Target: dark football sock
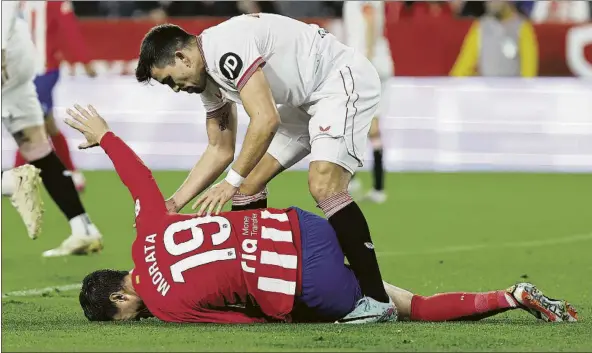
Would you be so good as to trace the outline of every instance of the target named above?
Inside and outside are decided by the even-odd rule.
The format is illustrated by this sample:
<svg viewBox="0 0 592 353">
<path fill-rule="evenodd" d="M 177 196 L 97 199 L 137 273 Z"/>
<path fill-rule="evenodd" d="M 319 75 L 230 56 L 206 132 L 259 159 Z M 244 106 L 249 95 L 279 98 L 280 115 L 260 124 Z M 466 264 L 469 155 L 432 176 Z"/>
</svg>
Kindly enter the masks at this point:
<svg viewBox="0 0 592 353">
<path fill-rule="evenodd" d="M 68 220 L 85 213 L 85 211 L 71 177 L 71 172 L 67 171 L 54 151 L 44 157 L 35 161 L 28 162 L 41 170 L 40 176 L 46 189 L 54 201 Z"/>
<path fill-rule="evenodd" d="M 374 163 L 373 167 L 374 189 L 381 192 L 384 188 L 384 180 L 383 157 L 383 149 L 374 150 Z"/>
<path fill-rule="evenodd" d="M 370 234 L 369 228 L 362 211 L 347 192 L 341 192 L 318 204 L 324 212 L 337 235 L 338 240 L 351 268 L 359 281 L 362 292 L 366 295 L 376 300 L 384 303 L 389 302 L 389 298 L 385 290 Z"/>
<path fill-rule="evenodd" d="M 267 199 L 268 191 L 266 187 L 265 189 L 254 195 L 245 195 L 240 193 L 236 193 L 232 199 L 232 205 L 231 210 L 234 211 L 252 210 L 255 209 L 267 208 Z"/>
</svg>

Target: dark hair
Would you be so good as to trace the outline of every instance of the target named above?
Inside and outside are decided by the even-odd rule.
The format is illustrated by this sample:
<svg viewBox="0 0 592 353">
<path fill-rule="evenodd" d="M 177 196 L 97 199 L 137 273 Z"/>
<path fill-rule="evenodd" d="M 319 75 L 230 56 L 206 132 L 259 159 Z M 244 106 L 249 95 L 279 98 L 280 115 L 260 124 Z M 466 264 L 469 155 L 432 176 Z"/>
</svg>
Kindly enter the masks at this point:
<svg viewBox="0 0 592 353">
<path fill-rule="evenodd" d="M 136 78 L 138 82 L 148 82 L 151 78 L 151 72 L 154 67 L 163 67 L 167 65 L 174 64 L 175 60 L 175 52 L 188 46 L 195 37 L 188 33 L 178 26 L 171 24 L 163 24 L 153 27 L 145 36 L 141 45 L 139 59 L 136 70 Z"/>
<path fill-rule="evenodd" d="M 111 321 L 118 310 L 114 302 L 110 301 L 110 295 L 123 289 L 123 280 L 129 273 L 128 271 L 106 270 L 98 270 L 86 276 L 83 280 L 81 291 L 79 295 L 79 301 L 82 308 L 87 319 L 91 321 Z"/>
</svg>

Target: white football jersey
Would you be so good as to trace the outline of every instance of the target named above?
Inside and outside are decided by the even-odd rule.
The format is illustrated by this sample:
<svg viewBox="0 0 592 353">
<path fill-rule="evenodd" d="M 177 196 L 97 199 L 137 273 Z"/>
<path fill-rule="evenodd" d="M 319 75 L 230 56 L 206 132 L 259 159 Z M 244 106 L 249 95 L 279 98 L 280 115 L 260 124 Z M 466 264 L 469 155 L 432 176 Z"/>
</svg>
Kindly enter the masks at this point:
<svg viewBox="0 0 592 353">
<path fill-rule="evenodd" d="M 262 67 L 276 103 L 297 107 L 309 103 L 311 94 L 323 83 L 327 76 L 342 66 L 344 62 L 354 54 L 353 50 L 337 40 L 333 35 L 316 25 L 311 25 L 283 16 L 271 14 L 249 14 L 235 17 L 202 32 L 198 39 L 198 44 L 205 63 L 209 80 L 205 90 L 201 95 L 206 111 L 213 112 L 225 104 L 226 99 L 240 103 L 240 91 L 258 67 Z"/>
<path fill-rule="evenodd" d="M 14 86 L 33 79 L 36 73 L 39 57 L 34 45 L 27 23 L 22 17 L 18 1 L 2 1 L 2 48 L 6 53 L 6 65 L 8 73 L 8 80 L 2 88 L 3 91 Z"/>
<path fill-rule="evenodd" d="M 364 14 L 365 11 L 374 11 L 374 38 L 375 42 L 373 56 L 368 58 L 377 68 L 381 77 L 384 76 L 381 71 L 389 69 L 380 67 L 385 66 L 392 65 L 392 60 L 389 43 L 385 35 L 385 9 L 383 1 L 345 1 L 343 11 L 343 20 L 346 42 L 346 44 L 364 55 L 368 55 L 367 50 L 367 39 L 366 34 L 367 26 Z"/>
</svg>

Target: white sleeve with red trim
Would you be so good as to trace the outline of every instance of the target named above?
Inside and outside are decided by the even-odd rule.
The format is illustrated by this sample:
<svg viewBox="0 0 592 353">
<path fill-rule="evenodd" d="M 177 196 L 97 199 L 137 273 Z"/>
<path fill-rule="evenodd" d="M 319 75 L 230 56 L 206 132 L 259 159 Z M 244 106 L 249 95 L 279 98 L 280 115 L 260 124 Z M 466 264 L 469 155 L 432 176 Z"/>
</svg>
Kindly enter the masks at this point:
<svg viewBox="0 0 592 353">
<path fill-rule="evenodd" d="M 228 43 L 220 45 L 216 50 L 217 54 L 216 61 L 217 70 L 225 79 L 230 81 L 239 92 L 240 92 L 246 83 L 257 69 L 265 63 L 258 45 L 256 34 L 250 31 L 241 35 Z"/>
<path fill-rule="evenodd" d="M 217 116 L 215 115 L 223 109 L 227 103 L 226 99 L 223 95 L 218 85 L 212 80 L 208 79 L 205 90 L 200 94 L 202 102 L 206 111 L 207 118 L 212 118 Z"/>
</svg>

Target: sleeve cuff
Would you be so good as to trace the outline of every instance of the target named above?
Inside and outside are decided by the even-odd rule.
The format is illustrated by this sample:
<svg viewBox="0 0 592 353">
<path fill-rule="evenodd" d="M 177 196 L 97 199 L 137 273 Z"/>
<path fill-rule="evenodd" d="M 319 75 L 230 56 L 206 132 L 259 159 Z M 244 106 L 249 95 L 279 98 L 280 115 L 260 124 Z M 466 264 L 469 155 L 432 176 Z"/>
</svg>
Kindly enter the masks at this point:
<svg viewBox="0 0 592 353">
<path fill-rule="evenodd" d="M 258 57 L 249 67 L 244 73 L 242 77 L 239 80 L 237 84 L 237 90 L 240 92 L 244 86 L 259 67 L 265 66 L 265 62 L 262 57 Z"/>
<path fill-rule="evenodd" d="M 115 137 L 115 135 L 112 131 L 108 131 L 108 132 L 104 134 L 99 143 L 102 148 L 103 148 L 109 145 L 111 140 L 112 141 Z"/>
</svg>

